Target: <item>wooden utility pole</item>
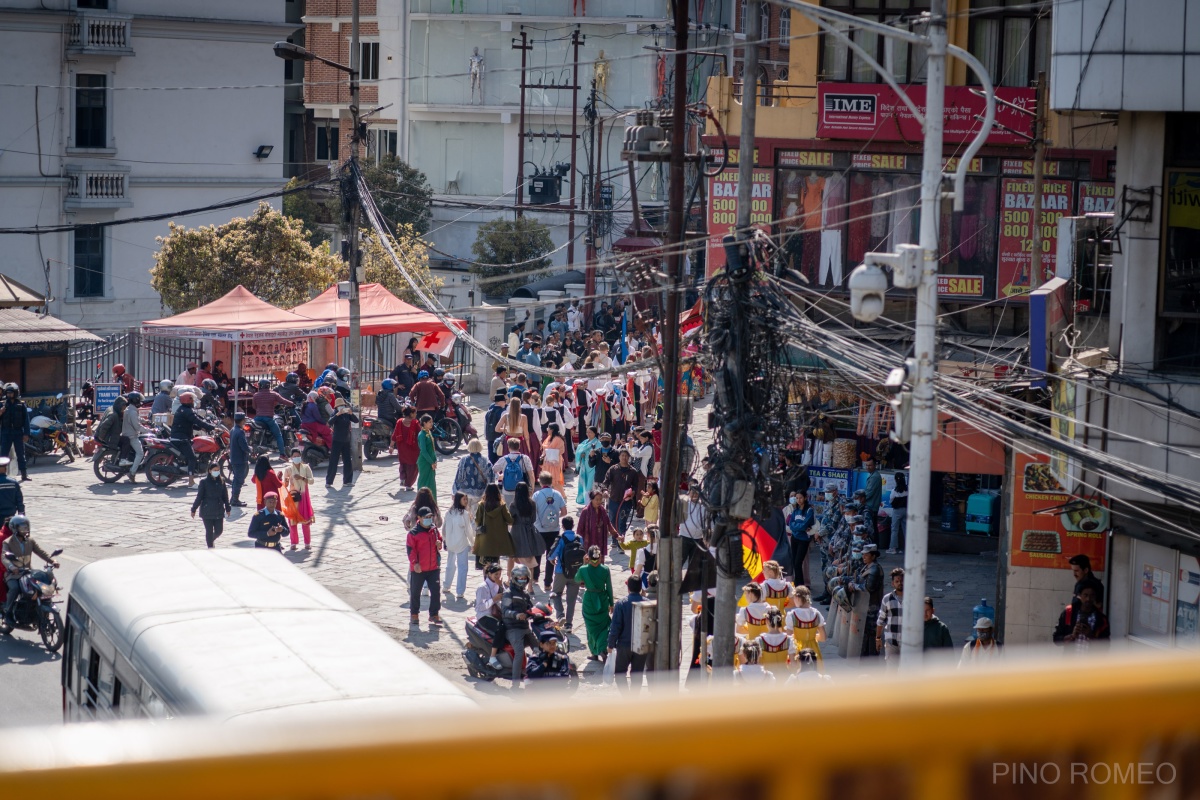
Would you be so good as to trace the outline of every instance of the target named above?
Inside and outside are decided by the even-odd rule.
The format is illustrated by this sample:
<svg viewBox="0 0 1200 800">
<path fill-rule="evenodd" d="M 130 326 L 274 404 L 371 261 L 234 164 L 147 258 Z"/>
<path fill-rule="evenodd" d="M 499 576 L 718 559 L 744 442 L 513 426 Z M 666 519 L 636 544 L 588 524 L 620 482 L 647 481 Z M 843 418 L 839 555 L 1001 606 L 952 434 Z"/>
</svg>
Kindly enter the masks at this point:
<svg viewBox="0 0 1200 800">
<path fill-rule="evenodd" d="M 1047 82 L 1045 72 L 1039 72 L 1037 81 L 1035 114 L 1033 128 L 1034 161 L 1033 166 L 1033 208 L 1031 216 L 1031 256 L 1030 291 L 1036 290 L 1043 283 L 1042 266 L 1042 203 L 1044 168 L 1045 136 L 1045 115 Z"/>
</svg>

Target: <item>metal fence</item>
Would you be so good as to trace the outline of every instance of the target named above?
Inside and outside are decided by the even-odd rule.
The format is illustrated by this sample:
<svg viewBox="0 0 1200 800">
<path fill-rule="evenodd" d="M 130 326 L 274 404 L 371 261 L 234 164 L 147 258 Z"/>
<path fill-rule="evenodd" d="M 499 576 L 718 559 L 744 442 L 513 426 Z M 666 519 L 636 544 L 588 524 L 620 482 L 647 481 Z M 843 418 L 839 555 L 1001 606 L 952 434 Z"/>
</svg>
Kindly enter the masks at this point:
<svg viewBox="0 0 1200 800">
<path fill-rule="evenodd" d="M 146 336 L 135 329 L 112 336 L 105 342 L 89 344 L 72 348 L 68 355 L 68 381 L 72 392 L 77 392 L 85 381 L 107 381 L 111 379 L 112 367 L 120 362 L 145 388 L 164 378 L 173 380 L 189 363 L 203 360 L 203 341 Z"/>
</svg>

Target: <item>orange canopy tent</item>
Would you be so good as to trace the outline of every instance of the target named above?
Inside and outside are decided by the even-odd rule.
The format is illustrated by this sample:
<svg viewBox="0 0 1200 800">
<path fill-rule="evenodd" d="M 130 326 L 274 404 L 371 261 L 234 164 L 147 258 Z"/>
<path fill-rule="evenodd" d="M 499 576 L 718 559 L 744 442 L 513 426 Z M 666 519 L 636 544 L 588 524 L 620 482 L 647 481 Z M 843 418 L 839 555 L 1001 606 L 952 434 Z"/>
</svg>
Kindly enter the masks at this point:
<svg viewBox="0 0 1200 800">
<path fill-rule="evenodd" d="M 239 285 L 226 295 L 197 309 L 161 319 L 143 321 L 141 331 L 146 335 L 239 342 L 293 339 L 334 335 L 335 326 L 331 323 L 280 309 L 258 298 L 243 286 Z"/>
<path fill-rule="evenodd" d="M 377 283 L 366 283 L 359 286 L 361 335 L 376 336 L 398 333 L 424 333 L 448 331 L 452 336 L 459 332 L 449 326 L 433 313 L 424 311 L 399 299 L 382 285 Z M 310 301 L 292 309 L 291 313 L 313 320 L 336 325 L 338 338 L 349 336 L 349 299 L 338 299 L 337 285 L 334 285 Z M 466 330 L 466 322 L 457 319 L 452 321 L 461 330 Z"/>
</svg>

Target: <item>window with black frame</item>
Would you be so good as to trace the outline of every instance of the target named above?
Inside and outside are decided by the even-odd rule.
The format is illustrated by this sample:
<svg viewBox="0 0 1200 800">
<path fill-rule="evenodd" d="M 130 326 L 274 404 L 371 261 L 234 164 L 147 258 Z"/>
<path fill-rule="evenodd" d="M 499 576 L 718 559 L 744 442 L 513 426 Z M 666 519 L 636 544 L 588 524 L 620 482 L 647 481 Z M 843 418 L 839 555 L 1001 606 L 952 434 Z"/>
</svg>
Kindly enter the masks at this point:
<svg viewBox="0 0 1200 800">
<path fill-rule="evenodd" d="M 1048 4 L 1042 6 L 1023 0 L 973 0 L 969 28 L 969 51 L 984 64 L 995 86 L 1028 87 L 1035 83 L 1039 72 L 1044 71 L 1048 73 L 1051 42 L 1051 17 Z M 980 83 L 974 73 L 969 73 L 968 80 L 974 84 Z"/>
<path fill-rule="evenodd" d="M 847 33 L 855 43 L 864 49 L 882 65 L 887 66 L 890 60 L 893 74 L 898 82 L 904 84 L 923 84 L 926 80 L 927 52 L 925 48 L 912 46 L 905 42 L 882 36 L 872 31 L 845 23 L 834 23 L 835 27 Z M 922 15 L 930 9 L 929 0 L 827 0 L 822 6 L 853 14 L 863 19 L 909 29 L 922 24 Z M 872 67 L 839 38 L 823 32 L 820 37 L 820 80 L 831 82 L 877 83 L 883 81 Z"/>
<path fill-rule="evenodd" d="M 74 280 L 73 293 L 75 298 L 92 298 L 103 297 L 105 292 L 105 255 L 104 228 L 98 225 L 82 225 L 74 229 L 73 253 L 74 259 Z"/>
</svg>

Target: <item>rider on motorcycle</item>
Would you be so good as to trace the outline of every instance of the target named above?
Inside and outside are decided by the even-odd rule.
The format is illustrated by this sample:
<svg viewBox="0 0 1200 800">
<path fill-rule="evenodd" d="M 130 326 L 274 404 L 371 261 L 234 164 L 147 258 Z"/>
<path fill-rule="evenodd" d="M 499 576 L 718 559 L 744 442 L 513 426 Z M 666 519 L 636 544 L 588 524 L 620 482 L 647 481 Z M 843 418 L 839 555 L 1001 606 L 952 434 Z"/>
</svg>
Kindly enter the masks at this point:
<svg viewBox="0 0 1200 800">
<path fill-rule="evenodd" d="M 343 397 L 348 402 L 351 398 L 351 391 L 349 383 L 351 376 L 349 369 L 343 367 L 338 369 L 336 372 L 335 391 Z"/>
<path fill-rule="evenodd" d="M 376 396 L 377 418 L 380 423 L 384 423 L 389 431 L 394 427 L 402 412 L 403 408 L 394 391 L 396 382 L 389 378 L 382 381 L 380 391 Z"/>
<path fill-rule="evenodd" d="M 447 408 L 452 407 L 453 401 L 453 395 L 457 392 L 456 383 L 456 376 L 449 373 L 444 373 L 438 385 L 444 394 Z M 436 369 L 435 374 L 440 371 Z"/>
<path fill-rule="evenodd" d="M 142 462 L 144 455 L 144 450 L 141 440 L 141 436 L 146 433 L 154 433 L 154 431 L 144 426 L 141 422 L 138 410 L 144 399 L 140 392 L 133 391 L 128 393 L 125 397 L 127 404 L 122 415 L 120 439 L 121 449 L 127 444 L 129 449 L 133 451 L 133 460 L 128 462 L 129 467 L 128 479 L 131 484 L 136 482 L 135 476 Z M 122 459 L 121 466 L 125 466 L 127 462 Z"/>
<path fill-rule="evenodd" d="M 279 385 L 276 390 L 279 395 L 287 399 L 294 404 L 305 402 L 307 393 L 300 388 L 300 377 L 295 371 L 287 374 L 284 383 Z"/>
<path fill-rule="evenodd" d="M 182 392 L 179 397 L 181 404 L 174 416 L 170 431 L 170 438 L 172 443 L 183 455 L 187 464 L 189 483 L 189 488 L 194 487 L 197 468 L 197 461 L 192 444 L 195 429 L 200 428 L 210 432 L 214 431 L 214 426 L 200 419 L 193 409 L 194 395 L 189 392 Z"/>
<path fill-rule="evenodd" d="M 200 400 L 200 406 L 201 410 L 208 411 L 218 415 L 222 413 L 223 408 L 216 381 L 211 378 L 207 378 L 202 381 L 201 387 L 203 393 Z"/>
<path fill-rule="evenodd" d="M 0 549 L 0 556 L 3 560 L 7 590 L 7 596 L 4 607 L 4 621 L 10 628 L 14 627 L 13 608 L 20 594 L 19 579 L 22 570 L 31 566 L 32 555 L 35 554 L 56 568 L 60 565 L 30 537 L 30 520 L 23 515 L 18 515 L 9 520 L 8 526 L 14 535 L 8 538 Z"/>
<path fill-rule="evenodd" d="M 159 391 L 154 397 L 151 408 L 151 415 L 170 412 L 172 404 L 171 390 L 174 386 L 173 382 L 169 380 L 162 380 L 159 384 Z"/>
</svg>

